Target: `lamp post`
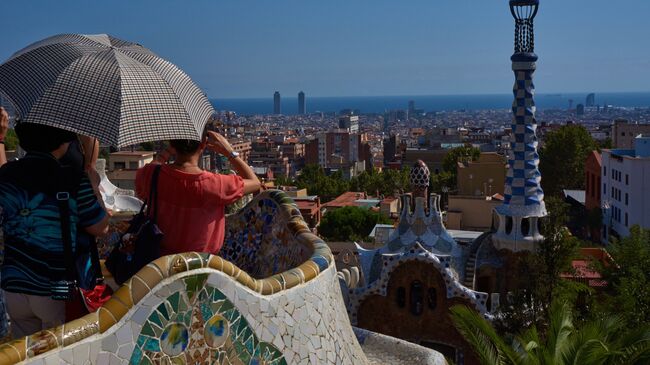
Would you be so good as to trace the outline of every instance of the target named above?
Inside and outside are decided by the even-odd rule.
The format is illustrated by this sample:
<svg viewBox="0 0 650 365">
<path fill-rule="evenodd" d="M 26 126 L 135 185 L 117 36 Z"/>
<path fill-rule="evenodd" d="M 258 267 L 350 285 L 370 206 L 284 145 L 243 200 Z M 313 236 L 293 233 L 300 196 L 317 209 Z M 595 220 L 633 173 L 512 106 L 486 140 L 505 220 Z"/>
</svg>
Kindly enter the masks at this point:
<svg viewBox="0 0 650 365">
<path fill-rule="evenodd" d="M 512 222 L 516 226 L 510 229 L 505 224 L 501 224 L 493 240 L 496 249 L 506 248 L 515 251 L 533 251 L 536 245 L 544 241 L 537 228 L 539 219 L 547 215 L 541 183 L 541 174 L 539 170 L 538 140 L 536 134 L 537 125 L 535 117 L 536 108 L 534 98 L 535 91 L 533 77 L 538 57 L 534 52 L 534 37 L 533 20 L 538 12 L 539 0 L 509 0 L 509 7 L 515 22 L 514 53 L 511 58 L 515 81 L 513 89 L 512 118 L 510 142 L 508 153 L 508 170 L 505 183 L 503 204 L 495 209 L 501 222 Z"/>
</svg>

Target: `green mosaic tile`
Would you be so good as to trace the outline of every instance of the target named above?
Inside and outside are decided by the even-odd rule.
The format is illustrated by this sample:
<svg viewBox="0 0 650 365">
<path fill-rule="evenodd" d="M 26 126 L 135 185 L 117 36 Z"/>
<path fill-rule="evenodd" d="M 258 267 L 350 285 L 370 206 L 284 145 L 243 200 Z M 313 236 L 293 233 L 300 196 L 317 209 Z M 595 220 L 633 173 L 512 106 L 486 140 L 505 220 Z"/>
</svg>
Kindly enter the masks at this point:
<svg viewBox="0 0 650 365">
<path fill-rule="evenodd" d="M 208 274 L 200 274 L 189 277 L 185 279 L 186 290 L 188 294 L 188 297 L 193 298 L 194 294 L 203 287 L 207 278 Z"/>
<path fill-rule="evenodd" d="M 151 338 L 146 341 L 144 345 L 143 350 L 151 352 L 160 352 L 160 343 L 158 339 L 155 339 Z"/>
<path fill-rule="evenodd" d="M 227 298 L 218 290 L 214 290 L 212 296 L 212 300 L 215 301 L 225 300 Z"/>
<path fill-rule="evenodd" d="M 180 364 L 192 363 L 203 360 L 191 358 L 192 354 L 207 354 L 209 363 L 225 363 L 257 364 L 258 360 L 281 365 L 276 359 L 283 360 L 282 353 L 271 344 L 260 342 L 246 320 L 233 305 L 216 287 L 198 287 L 204 285 L 207 278 L 206 273 L 184 279 L 189 296 L 182 292 L 173 293 L 151 313 L 138 337 L 139 351 L 133 351 L 131 359 L 132 364 L 145 361 L 156 363 Z M 220 322 L 207 322 L 217 314 L 223 317 L 230 329 L 227 333 L 229 338 L 220 337 L 219 331 L 207 330 L 208 323 L 212 326 Z M 183 355 L 178 355 L 178 345 L 168 333 L 161 341 L 163 330 L 166 332 L 172 322 L 185 327 L 176 330 L 183 340 Z M 207 348 L 207 343 L 216 343 L 220 348 L 216 350 Z M 165 354 L 176 356 L 172 358 Z"/>
<path fill-rule="evenodd" d="M 156 337 L 156 335 L 153 330 L 153 329 L 148 321 L 147 323 L 145 323 L 141 331 L 141 334 L 153 337 Z"/>
<path fill-rule="evenodd" d="M 151 321 L 156 324 L 160 327 L 162 327 L 162 322 L 157 312 L 155 310 L 150 316 L 147 320 Z"/>
<path fill-rule="evenodd" d="M 142 365 L 153 365 L 153 364 L 149 358 L 145 356 L 144 356 L 140 362 L 139 364 Z"/>
<path fill-rule="evenodd" d="M 170 317 L 166 307 L 165 303 L 160 304 L 157 309 L 164 319 L 168 321 Z"/>
<path fill-rule="evenodd" d="M 178 292 L 177 292 L 173 294 L 168 298 L 168 301 L 174 310 L 177 311 L 179 310 L 180 297 L 180 293 Z"/>
</svg>

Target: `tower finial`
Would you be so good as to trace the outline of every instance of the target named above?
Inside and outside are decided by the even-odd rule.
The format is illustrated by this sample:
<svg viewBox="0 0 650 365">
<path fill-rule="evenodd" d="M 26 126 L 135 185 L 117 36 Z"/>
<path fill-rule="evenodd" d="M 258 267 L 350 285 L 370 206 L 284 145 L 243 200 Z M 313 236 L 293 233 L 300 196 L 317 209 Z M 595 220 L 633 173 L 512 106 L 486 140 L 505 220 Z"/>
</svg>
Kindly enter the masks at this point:
<svg viewBox="0 0 650 365">
<path fill-rule="evenodd" d="M 510 0 L 509 3 L 511 13 L 515 20 L 515 53 L 534 53 L 534 35 L 533 20 L 537 13 L 539 5 L 539 0 Z"/>
</svg>

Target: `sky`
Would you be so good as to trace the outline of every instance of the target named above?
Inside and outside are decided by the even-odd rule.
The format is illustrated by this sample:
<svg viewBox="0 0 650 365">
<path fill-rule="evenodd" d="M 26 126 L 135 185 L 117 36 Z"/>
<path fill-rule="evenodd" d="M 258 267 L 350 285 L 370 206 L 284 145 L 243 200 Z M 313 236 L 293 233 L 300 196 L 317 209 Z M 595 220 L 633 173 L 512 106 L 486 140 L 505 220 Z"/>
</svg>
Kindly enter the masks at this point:
<svg viewBox="0 0 650 365">
<path fill-rule="evenodd" d="M 267 0 L 101 0 L 0 0 L 0 60 L 4 61 L 14 52 L 35 41 L 59 33 L 108 34 L 139 43 L 180 67 L 212 98 L 271 97 L 276 89 L 284 95 L 295 95 L 302 89 L 309 96 L 443 95 L 509 93 L 513 82 L 509 58 L 513 50 L 513 23 L 506 0 Z M 579 92 L 625 92 L 650 91 L 650 26 L 646 18 L 650 12 L 650 0 L 541 0 L 539 13 L 535 20 L 536 49 L 539 59 L 535 82 L 538 93 Z"/>
</svg>

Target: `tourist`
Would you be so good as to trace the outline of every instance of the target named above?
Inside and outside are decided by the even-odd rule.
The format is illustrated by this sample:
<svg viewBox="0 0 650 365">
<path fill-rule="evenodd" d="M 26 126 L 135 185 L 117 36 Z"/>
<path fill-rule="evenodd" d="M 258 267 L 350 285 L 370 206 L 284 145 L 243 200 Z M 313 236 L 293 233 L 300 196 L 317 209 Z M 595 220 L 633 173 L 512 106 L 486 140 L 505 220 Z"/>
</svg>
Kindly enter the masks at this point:
<svg viewBox="0 0 650 365">
<path fill-rule="evenodd" d="M 160 250 L 162 255 L 194 251 L 217 254 L 223 244 L 225 229 L 225 206 L 236 201 L 246 194 L 260 190 L 260 182 L 249 165 L 236 154 L 229 142 L 220 134 L 213 132 L 207 132 L 207 137 L 201 142 L 190 140 L 171 140 L 169 150 L 161 154 L 163 162 L 171 155 L 175 156 L 174 162 L 162 165 L 158 181 L 158 197 L 154 205 L 157 209 L 157 223 L 164 235 Z M 227 157 L 231 165 L 238 175 L 227 175 L 217 174 L 202 170 L 198 164 L 205 147 Z M 156 162 L 147 165 L 138 171 L 136 178 L 136 193 L 143 200 L 148 200 L 152 176 Z"/>
<path fill-rule="evenodd" d="M 5 243 L 4 261 L 1 273 L 1 285 L 5 292 L 7 309 L 11 320 L 11 333 L 14 338 L 19 338 L 41 330 L 62 324 L 65 320 L 65 302 L 54 298 L 62 283 L 68 279 L 57 197 L 61 191 L 70 190 L 70 218 L 73 234 L 78 228 L 93 236 L 99 236 L 105 233 L 108 225 L 108 215 L 102 207 L 96 194 L 97 189 L 85 173 L 75 173 L 63 167 L 59 161 L 66 153 L 71 142 L 78 138 L 74 133 L 43 125 L 23 123 L 15 126 L 20 145 L 27 153 L 21 160 L 7 163 L 0 169 L 0 202 Z M 79 235 L 72 234 L 73 247 L 76 253 L 83 249 Z"/>
</svg>

